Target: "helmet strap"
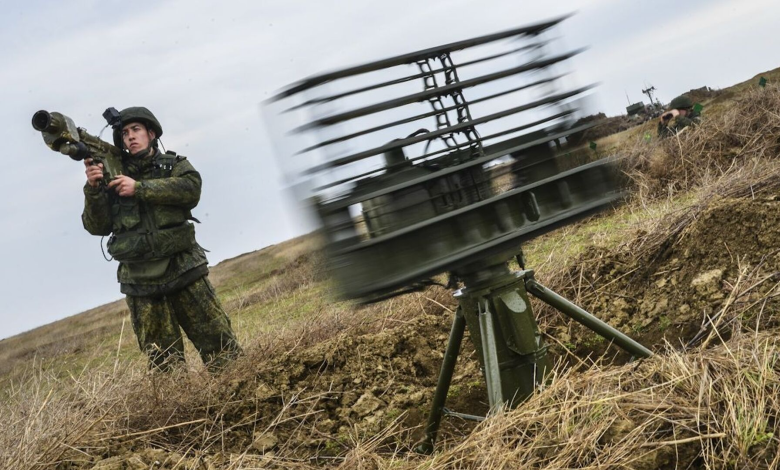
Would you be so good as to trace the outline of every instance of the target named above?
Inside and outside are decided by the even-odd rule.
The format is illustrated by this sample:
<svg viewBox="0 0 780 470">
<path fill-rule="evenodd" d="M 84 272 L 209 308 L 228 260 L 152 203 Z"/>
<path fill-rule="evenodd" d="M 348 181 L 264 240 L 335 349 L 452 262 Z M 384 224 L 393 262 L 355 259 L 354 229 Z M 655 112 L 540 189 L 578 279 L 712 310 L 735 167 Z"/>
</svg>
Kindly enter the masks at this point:
<svg viewBox="0 0 780 470">
<path fill-rule="evenodd" d="M 149 150 L 153 149 L 157 149 L 159 144 L 159 140 L 157 135 L 155 131 L 152 129 L 150 127 L 147 123 L 143 123 L 146 128 L 147 132 L 147 136 L 148 135 L 150 139 Z M 152 134 L 154 134 L 154 138 L 152 138 Z"/>
</svg>

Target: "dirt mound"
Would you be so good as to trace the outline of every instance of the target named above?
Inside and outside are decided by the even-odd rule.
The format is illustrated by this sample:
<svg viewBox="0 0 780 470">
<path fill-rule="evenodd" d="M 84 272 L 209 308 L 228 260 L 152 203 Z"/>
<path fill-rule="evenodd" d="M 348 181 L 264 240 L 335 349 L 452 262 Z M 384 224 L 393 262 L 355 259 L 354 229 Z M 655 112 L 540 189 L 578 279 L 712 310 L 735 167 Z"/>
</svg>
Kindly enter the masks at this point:
<svg viewBox="0 0 780 470">
<path fill-rule="evenodd" d="M 643 119 L 632 119 L 625 115 L 608 117 L 603 113 L 596 114 L 584 117 L 575 122 L 574 127 L 589 123 L 594 123 L 594 126 L 583 131 L 572 134 L 568 138 L 571 144 L 575 146 L 586 144 L 591 141 L 595 141 L 604 137 L 621 132 L 642 123 Z"/>
<path fill-rule="evenodd" d="M 777 322 L 775 313 L 780 306 L 773 296 L 780 270 L 780 202 L 773 199 L 725 199 L 705 209 L 689 224 L 650 250 L 640 250 L 641 237 L 633 244 L 616 253 L 595 249 L 586 254 L 579 265 L 568 272 L 569 286 L 566 293 L 570 298 L 579 298 L 585 307 L 618 328 L 650 346 L 660 347 L 664 339 L 675 345 L 691 340 L 707 319 L 720 315 L 720 325 L 725 326 L 738 317 L 748 326 L 760 320 L 763 328 L 770 328 Z M 547 333 L 554 333 L 563 344 L 573 344 L 578 353 L 603 352 L 606 346 L 600 338 L 588 330 L 555 319 Z"/>
<path fill-rule="evenodd" d="M 305 438 L 301 441 L 313 453 L 339 449 L 337 444 L 346 442 L 351 433 L 375 435 L 398 420 L 406 428 L 414 428 L 422 424 L 427 417 L 452 319 L 451 313 L 443 311 L 437 315 L 425 315 L 399 327 L 363 336 L 342 335 L 334 339 L 274 360 L 272 365 L 251 379 L 240 384 L 235 393 L 240 396 L 252 395 L 243 416 L 258 408 L 265 417 L 277 416 L 282 410 L 282 405 L 292 397 L 301 403 L 302 407 L 294 406 L 287 412 L 295 415 L 316 404 L 316 414 L 304 420 L 308 423 L 301 428 L 302 421 L 294 428 L 278 427 L 274 434 L 282 441 Z M 479 380 L 476 363 L 463 360 L 459 368 L 459 382 L 468 382 L 469 375 Z M 468 412 L 485 412 L 480 406 L 468 403 Z M 404 440 L 410 441 L 422 436 L 418 431 Z"/>
<path fill-rule="evenodd" d="M 407 452 L 423 435 L 422 427 L 427 418 L 452 320 L 452 313 L 442 306 L 405 320 L 392 320 L 377 332 L 364 334 L 348 331 L 317 344 L 292 348 L 274 357 L 265 357 L 261 350 L 256 357 L 245 357 L 230 377 L 160 375 L 140 382 L 125 406 L 135 411 L 128 425 L 129 436 L 154 429 L 154 448 L 179 449 L 185 455 L 194 448 L 206 453 L 210 463 L 219 466 L 225 463 L 212 460 L 224 453 L 238 455 L 248 451 L 275 459 L 275 465 L 288 469 L 289 459 L 315 459 L 311 463 L 329 463 L 328 459 L 342 456 L 358 442 L 377 435 L 376 444 L 382 453 Z M 468 352 L 474 349 L 466 340 L 446 405 L 459 411 L 484 415 L 487 411 L 485 391 L 478 364 Z M 109 442 L 100 465 L 142 458 L 149 448 L 144 443 L 116 435 Z M 441 439 L 457 434 L 459 440 L 474 425 L 445 419 Z M 186 465 L 196 468 L 199 462 L 187 460 Z M 166 430 L 171 422 L 185 424 Z M 196 395 L 190 390 L 202 390 Z M 158 468 L 168 468 L 165 462 Z"/>
<path fill-rule="evenodd" d="M 703 103 L 719 96 L 724 92 L 721 90 L 716 90 L 711 88 L 707 86 L 702 87 L 697 89 L 692 89 L 684 93 L 684 95 L 689 97 L 694 103 Z"/>
</svg>

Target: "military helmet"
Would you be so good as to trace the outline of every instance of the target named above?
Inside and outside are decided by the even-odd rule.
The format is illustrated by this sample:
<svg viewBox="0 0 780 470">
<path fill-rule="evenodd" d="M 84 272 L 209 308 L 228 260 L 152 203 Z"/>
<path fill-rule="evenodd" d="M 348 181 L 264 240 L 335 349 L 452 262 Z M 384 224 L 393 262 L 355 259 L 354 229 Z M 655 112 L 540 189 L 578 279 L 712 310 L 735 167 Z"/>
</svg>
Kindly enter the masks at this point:
<svg viewBox="0 0 780 470">
<path fill-rule="evenodd" d="M 163 133 L 163 130 L 159 122 L 152 112 L 144 107 L 130 107 L 122 110 L 120 113 L 121 126 L 134 122 L 141 122 L 149 129 L 154 131 L 156 138 L 160 138 Z M 123 149 L 123 144 L 121 134 L 122 128 L 116 128 L 113 133 L 113 138 L 115 146 Z"/>
<path fill-rule="evenodd" d="M 680 95 L 672 100 L 669 105 L 669 109 L 685 109 L 693 107 L 693 103 L 690 98 L 684 95 Z"/>
</svg>

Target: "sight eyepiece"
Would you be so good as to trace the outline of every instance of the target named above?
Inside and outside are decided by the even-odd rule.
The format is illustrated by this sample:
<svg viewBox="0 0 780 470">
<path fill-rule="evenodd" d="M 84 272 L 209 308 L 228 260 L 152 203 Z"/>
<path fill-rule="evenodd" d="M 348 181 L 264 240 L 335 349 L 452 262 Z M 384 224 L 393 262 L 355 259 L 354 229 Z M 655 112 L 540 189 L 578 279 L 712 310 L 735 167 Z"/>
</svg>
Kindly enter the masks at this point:
<svg viewBox="0 0 780 470">
<path fill-rule="evenodd" d="M 113 107 L 109 107 L 104 111 L 103 115 L 102 115 L 107 122 L 108 125 L 115 129 L 119 127 L 121 123 L 121 119 L 119 111 Z"/>
</svg>

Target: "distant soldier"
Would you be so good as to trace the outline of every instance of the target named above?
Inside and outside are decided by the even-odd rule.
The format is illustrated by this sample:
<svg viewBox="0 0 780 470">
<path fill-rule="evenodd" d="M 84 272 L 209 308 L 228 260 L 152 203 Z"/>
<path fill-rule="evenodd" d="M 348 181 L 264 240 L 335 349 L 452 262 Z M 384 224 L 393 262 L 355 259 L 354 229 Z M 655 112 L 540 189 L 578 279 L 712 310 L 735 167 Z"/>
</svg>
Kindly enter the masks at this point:
<svg viewBox="0 0 780 470">
<path fill-rule="evenodd" d="M 684 95 L 673 98 L 669 106 L 669 110 L 660 116 L 658 126 L 658 136 L 665 137 L 676 134 L 686 127 L 692 125 L 698 125 L 701 119 L 700 114 L 694 110 L 694 105 L 691 99 Z"/>
<path fill-rule="evenodd" d="M 91 165 L 91 159 L 85 159 L 87 182 L 84 188 L 85 202 L 82 218 L 85 229 L 93 235 L 111 235 L 107 250 L 119 263 L 117 276 L 131 313 L 132 324 L 141 349 L 149 356 L 151 366 L 166 370 L 173 364 L 184 362 L 183 329 L 210 370 L 218 370 L 241 352 L 230 323 L 208 279 L 207 260 L 204 251 L 196 241 L 191 211 L 199 202 L 201 190 L 201 177 L 186 158 L 171 152 L 162 153 L 158 149 L 158 138 L 164 133 L 160 123 L 147 108 L 131 107 L 120 112 L 121 125 L 114 130 L 114 144 L 123 151 L 126 174 L 118 176 L 105 187 L 101 187 L 102 165 Z"/>
</svg>

